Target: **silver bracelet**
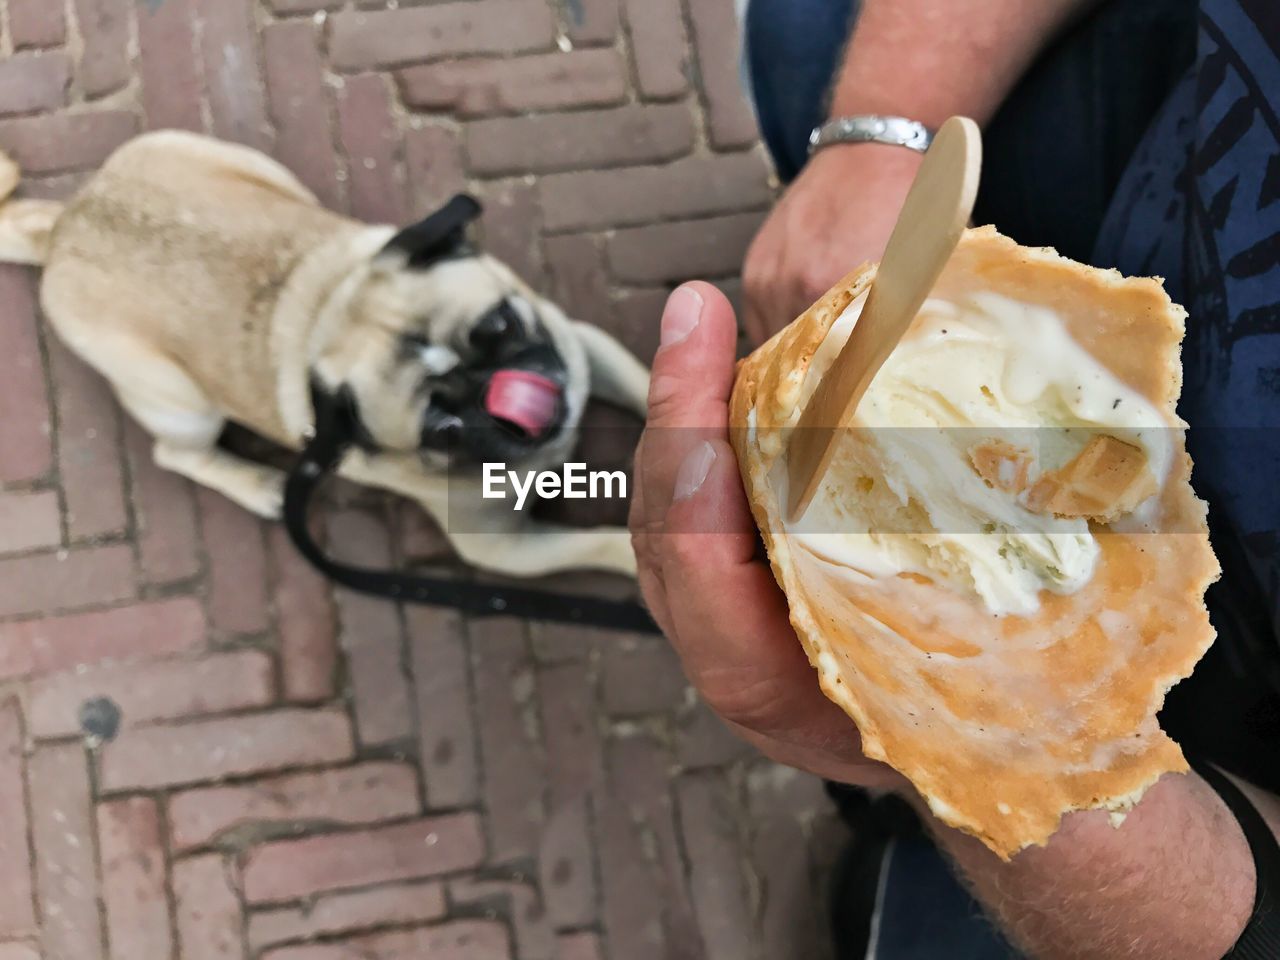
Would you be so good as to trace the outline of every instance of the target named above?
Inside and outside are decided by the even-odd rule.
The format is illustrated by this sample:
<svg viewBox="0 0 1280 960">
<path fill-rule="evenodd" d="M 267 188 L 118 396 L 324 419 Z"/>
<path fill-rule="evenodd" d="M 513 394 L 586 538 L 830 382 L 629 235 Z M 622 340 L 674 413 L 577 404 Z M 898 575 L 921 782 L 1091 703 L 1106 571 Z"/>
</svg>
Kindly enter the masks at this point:
<svg viewBox="0 0 1280 960">
<path fill-rule="evenodd" d="M 857 115 L 834 119 L 814 129 L 810 137 L 810 156 L 825 147 L 836 144 L 859 143 L 877 143 L 901 146 L 923 154 L 932 142 L 934 132 L 919 122 L 903 117 L 871 115 Z"/>
</svg>

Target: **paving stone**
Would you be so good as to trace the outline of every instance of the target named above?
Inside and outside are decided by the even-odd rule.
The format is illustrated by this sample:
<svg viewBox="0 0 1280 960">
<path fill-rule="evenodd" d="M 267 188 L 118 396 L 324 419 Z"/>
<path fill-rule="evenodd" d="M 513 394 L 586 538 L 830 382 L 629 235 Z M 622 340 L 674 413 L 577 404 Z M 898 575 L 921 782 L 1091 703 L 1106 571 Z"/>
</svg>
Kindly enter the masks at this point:
<svg viewBox="0 0 1280 960">
<path fill-rule="evenodd" d="M 74 4 L 80 33 L 84 44 L 79 63 L 78 77 L 85 94 L 91 98 L 103 96 L 121 88 L 128 82 L 130 75 L 129 53 L 128 48 L 131 30 L 130 12 L 135 5 L 126 0 L 75 0 Z"/>
<path fill-rule="evenodd" d="M 417 777 L 409 765 L 387 761 L 372 761 L 345 768 L 268 777 L 243 784 L 189 789 L 173 794 L 168 805 L 172 846 L 181 851 L 201 847 L 216 841 L 223 834 L 238 828 L 275 824 L 307 824 L 312 823 L 361 825 L 410 817 L 419 810 Z"/>
<path fill-rule="evenodd" d="M 626 100 L 627 86 L 623 61 L 615 50 L 586 50 L 563 53 L 539 54 L 516 58 L 486 58 L 439 62 L 405 69 L 398 75 L 405 104 L 417 109 L 448 111 L 462 117 L 561 109 L 571 107 L 612 105 Z"/>
<path fill-rule="evenodd" d="M 746 213 L 708 219 L 650 225 L 616 231 L 608 245 L 610 268 L 615 278 L 625 283 L 638 284 L 676 283 L 695 278 L 724 276 L 738 271 L 748 248 L 763 221 L 763 214 Z"/>
<path fill-rule="evenodd" d="M 420 760 L 425 780 L 428 804 L 434 808 L 465 807 L 475 803 L 479 794 L 479 773 L 476 735 L 470 701 L 472 685 L 468 647 L 461 616 L 451 611 L 416 606 L 405 610 L 415 686 Z"/>
<path fill-rule="evenodd" d="M 172 726 L 156 726 L 123 731 L 117 739 L 103 746 L 101 753 L 101 785 L 104 791 L 166 787 L 347 760 L 353 755 L 350 725 L 345 715 L 337 710 L 279 710 L 258 714 L 200 720 Z"/>
<path fill-rule="evenodd" d="M 99 891 L 88 764 L 84 748 L 76 743 L 41 748 L 30 757 L 28 767 L 31 801 L 36 888 L 42 911 L 42 944 L 48 956 L 88 960 L 104 960 L 98 899 Z"/>
<path fill-rule="evenodd" d="M 399 133 L 391 111 L 390 91 L 383 77 L 371 73 L 346 79 L 337 96 L 338 129 L 341 145 L 349 160 L 347 173 L 350 208 L 352 215 L 369 222 L 398 224 L 408 219 L 408 212 L 404 184 L 396 163 L 399 150 Z"/>
<path fill-rule="evenodd" d="M 615 109 L 480 120 L 468 125 L 467 151 L 472 170 L 481 176 L 553 172 L 668 161 L 689 153 L 694 144 L 691 116 L 682 105 L 645 106 L 629 105 Z"/>
<path fill-rule="evenodd" d="M 641 92 L 647 97 L 655 99 L 674 99 L 684 94 L 688 88 L 688 55 L 680 0 L 624 0 L 634 59 Z"/>
<path fill-rule="evenodd" d="M 0 419 L 0 483 L 25 482 L 44 476 L 52 467 L 52 425 L 47 398 L 45 377 L 37 332 L 35 277 L 19 266 L 0 265 L 0 308 L 7 319 L 0 327 L 0 356 L 5 357 L 5 376 L 0 377 L 0 408 L 7 412 Z"/>
<path fill-rule="evenodd" d="M 9 0 L 8 6 L 10 34 L 14 46 L 19 49 L 27 47 L 49 47 L 61 45 L 66 37 L 65 9 L 64 5 L 43 0 Z"/>
<path fill-rule="evenodd" d="M 121 724 L 131 726 L 162 720 L 203 716 L 268 705 L 274 699 L 272 667 L 269 657 L 261 651 L 245 650 L 211 655 L 198 660 L 172 659 L 91 667 L 79 664 L 74 671 L 37 677 L 29 685 L 29 719 L 32 736 L 39 738 L 74 736 L 81 731 L 81 712 L 87 701 L 109 699 L 121 713 Z"/>
<path fill-rule="evenodd" d="M 753 948 L 753 920 L 748 903 L 732 799 L 727 782 L 717 773 L 702 773 L 683 776 L 676 787 L 679 799 L 681 833 L 690 863 L 690 891 L 708 960 L 734 960 L 751 955 Z"/>
<path fill-rule="evenodd" d="M 139 56 L 138 65 L 142 86 L 142 101 L 148 127 L 152 129 L 181 129 L 203 132 L 201 64 L 195 37 L 195 0 L 165 0 L 165 2 L 136 4 Z"/>
<path fill-rule="evenodd" d="M 34 549 L 59 546 L 61 539 L 60 513 L 57 493 L 51 489 L 32 492 L 0 492 L 0 554 L 19 553 Z"/>
<path fill-rule="evenodd" d="M 383 926 L 404 925 L 441 919 L 446 913 L 447 907 L 442 883 L 391 884 L 369 890 L 318 896 L 304 906 L 256 911 L 250 914 L 248 921 L 248 940 L 253 951 L 284 942 L 335 936 L 346 932 Z"/>
<path fill-rule="evenodd" d="M 259 633 L 269 625 L 266 555 L 261 521 L 211 488 L 196 486 L 202 539 L 208 562 L 208 604 L 212 626 L 232 634 Z"/>
<path fill-rule="evenodd" d="M 243 870 L 243 892 L 250 903 L 290 901 L 325 891 L 435 876 L 475 866 L 483 860 L 484 850 L 478 817 L 471 813 L 428 818 L 401 824 L 339 834 L 273 842 L 254 849 L 247 856 Z"/>
<path fill-rule="evenodd" d="M 185 960 L 246 960 L 247 956 L 243 943 L 241 907 L 232 882 L 232 866 L 217 854 L 177 860 L 173 868 L 173 887 L 180 959 Z"/>
<path fill-rule="evenodd" d="M 275 588 L 274 602 L 278 632 L 282 695 L 287 701 L 310 704 L 329 699 L 334 693 L 338 663 L 337 623 L 329 582 L 298 553 L 283 527 L 277 525 L 268 529 L 268 550 Z"/>
<path fill-rule="evenodd" d="M 170 926 L 165 854 L 157 802 L 151 797 L 131 797 L 100 804 L 96 810 L 107 937 L 112 955 L 137 960 L 170 960 L 173 944 Z"/>
<path fill-rule="evenodd" d="M 198 574 L 201 569 L 199 533 L 194 491 L 190 481 L 155 465 L 152 451 L 154 442 L 136 423 L 126 417 L 124 425 L 125 446 L 129 465 L 140 571 L 144 581 L 150 584 L 162 584 L 186 580 Z"/>
<path fill-rule="evenodd" d="M 475 0 L 471 2 L 444 2 L 425 7 L 378 11 L 346 11 L 332 16 L 330 50 L 334 65 L 341 70 L 355 71 L 467 55 L 519 52 L 551 48 L 554 37 L 554 25 L 548 5 L 514 0 Z"/>
<path fill-rule="evenodd" d="M 200 33 L 206 91 L 212 119 L 212 131 L 219 137 L 264 150 L 270 150 L 271 136 L 259 66 L 261 54 L 254 27 L 253 0 L 194 0 Z"/>
<path fill-rule="evenodd" d="M 0 617 L 38 614 L 47 610 L 66 610 L 107 604 L 133 598 L 135 590 L 131 556 L 128 546 L 112 545 L 80 548 L 0 560 Z M 24 624 L 0 624 L 0 636 L 11 631 L 23 632 Z M 22 658 L 28 651 L 9 651 L 12 656 Z"/>
<path fill-rule="evenodd" d="M 55 109 L 64 105 L 70 80 L 70 62 L 63 52 L 23 52 L 0 62 L 0 115 L 19 114 Z"/>
<path fill-rule="evenodd" d="M 442 924 L 399 931 L 370 934 L 334 943 L 287 947 L 271 950 L 262 955 L 262 960 L 408 960 L 412 958 L 430 958 L 434 960 L 513 960 L 506 928 L 498 922 L 475 920 L 457 920 Z"/>
<path fill-rule="evenodd" d="M 0 703 L 0 888 L 6 892 L 0 900 L 0 938 L 13 939 L 38 933 L 33 897 L 31 848 L 28 838 L 29 825 L 26 790 L 26 765 L 24 756 L 22 719 L 17 699 L 7 699 Z"/>
<path fill-rule="evenodd" d="M 319 34 L 312 23 L 291 21 L 267 25 L 262 34 L 265 64 L 265 74 L 270 112 L 276 128 L 275 157 L 293 172 L 329 208 L 338 209 L 342 200 L 337 177 L 337 164 L 332 145 L 329 97 L 324 81 L 324 65 L 321 54 Z"/>
<path fill-rule="evenodd" d="M 689 0 L 689 15 L 693 30 L 701 81 L 701 89 L 707 109 L 710 141 L 716 149 L 736 149 L 755 142 L 759 135 L 754 115 L 744 93 L 741 81 L 739 32 L 734 0 Z"/>
<path fill-rule="evenodd" d="M 204 615 L 198 603 L 189 596 L 92 612 L 40 618 L 0 624 L 0 679 L 67 669 L 115 659 L 152 658 L 192 649 L 204 643 L 207 630 Z M 119 552 L 110 556 L 119 565 Z"/>
<path fill-rule="evenodd" d="M 136 115 L 123 111 L 99 111 L 87 113 L 56 113 L 0 120 L 0 145 L 19 165 L 27 175 L 51 174 L 96 167 L 119 146 L 138 132 L 138 121 Z"/>
</svg>

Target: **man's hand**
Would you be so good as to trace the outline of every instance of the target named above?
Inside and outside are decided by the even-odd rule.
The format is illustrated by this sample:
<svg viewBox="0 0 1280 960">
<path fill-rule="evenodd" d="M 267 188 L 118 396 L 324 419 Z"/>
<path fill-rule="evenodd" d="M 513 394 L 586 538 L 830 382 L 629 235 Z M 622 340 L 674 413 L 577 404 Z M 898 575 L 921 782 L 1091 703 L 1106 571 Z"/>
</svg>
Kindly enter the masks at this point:
<svg viewBox="0 0 1280 960">
<path fill-rule="evenodd" d="M 743 272 L 746 306 L 745 329 L 752 341 L 758 344 L 788 324 L 858 265 L 881 257 L 922 158 L 920 154 L 899 147 L 876 144 L 850 144 L 830 147 L 816 154 L 771 213 L 748 251 Z"/>
<path fill-rule="evenodd" d="M 728 402 L 733 383 L 737 331 L 732 308 L 720 292 L 706 283 L 683 286 L 672 295 L 662 320 L 662 344 L 654 361 L 648 424 L 637 457 L 631 527 L 640 567 L 640 582 L 650 609 L 679 652 L 688 676 L 703 698 L 735 731 L 773 759 L 843 782 L 887 786 L 905 782 L 889 768 L 864 758 L 853 722 L 821 692 L 816 676 L 789 621 L 787 604 L 767 565 L 756 559 L 757 533 L 728 440 Z"/>
</svg>

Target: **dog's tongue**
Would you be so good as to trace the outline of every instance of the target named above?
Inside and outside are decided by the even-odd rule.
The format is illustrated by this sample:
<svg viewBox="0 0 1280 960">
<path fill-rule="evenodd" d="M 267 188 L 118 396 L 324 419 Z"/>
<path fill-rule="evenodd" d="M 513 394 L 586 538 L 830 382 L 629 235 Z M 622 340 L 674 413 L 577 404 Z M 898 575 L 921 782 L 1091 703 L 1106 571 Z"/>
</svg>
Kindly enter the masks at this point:
<svg viewBox="0 0 1280 960">
<path fill-rule="evenodd" d="M 500 370 L 490 379 L 485 398 L 485 409 L 492 417 L 514 424 L 533 437 L 541 436 L 556 418 L 561 392 L 559 386 L 551 380 L 538 374 L 522 370 Z"/>
</svg>

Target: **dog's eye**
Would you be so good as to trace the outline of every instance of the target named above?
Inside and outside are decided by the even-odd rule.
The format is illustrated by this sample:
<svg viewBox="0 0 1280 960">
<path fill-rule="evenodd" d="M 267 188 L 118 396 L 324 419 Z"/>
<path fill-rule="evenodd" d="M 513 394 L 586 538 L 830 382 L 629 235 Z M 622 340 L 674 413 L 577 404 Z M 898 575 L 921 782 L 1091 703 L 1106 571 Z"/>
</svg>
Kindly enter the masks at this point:
<svg viewBox="0 0 1280 960">
<path fill-rule="evenodd" d="M 510 305 L 504 302 L 480 319 L 472 329 L 470 336 L 471 345 L 479 349 L 492 348 L 508 336 L 519 325 L 519 319 Z"/>
</svg>

